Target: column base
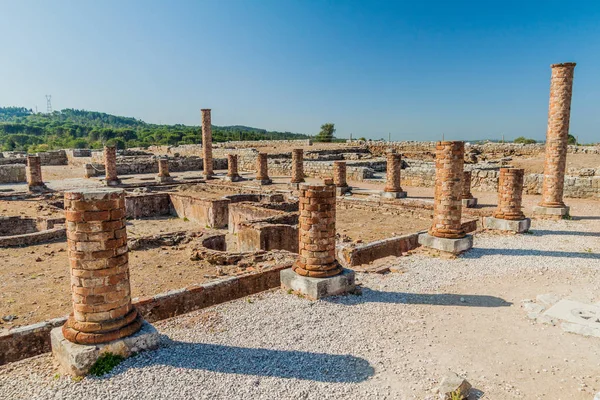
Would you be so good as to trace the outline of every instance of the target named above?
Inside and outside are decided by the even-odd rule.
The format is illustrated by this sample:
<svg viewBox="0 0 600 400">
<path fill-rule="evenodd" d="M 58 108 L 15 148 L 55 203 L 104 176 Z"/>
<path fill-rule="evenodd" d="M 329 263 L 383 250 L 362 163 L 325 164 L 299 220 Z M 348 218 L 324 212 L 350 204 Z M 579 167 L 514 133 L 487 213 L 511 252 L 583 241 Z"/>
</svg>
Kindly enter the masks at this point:
<svg viewBox="0 0 600 400">
<path fill-rule="evenodd" d="M 173 182 L 173 178 L 169 176 L 165 177 L 166 176 L 158 176 L 155 178 L 156 182 L 160 183 L 164 183 Z"/>
<path fill-rule="evenodd" d="M 407 196 L 407 192 L 403 191 L 397 192 L 390 192 L 382 191 L 379 195 L 383 198 L 389 198 L 393 199 L 406 198 Z"/>
<path fill-rule="evenodd" d="M 229 182 L 238 182 L 243 180 L 243 178 L 241 176 L 237 175 L 235 176 L 225 176 L 224 181 Z"/>
<path fill-rule="evenodd" d="M 351 192 L 352 188 L 349 186 L 344 186 L 342 187 L 336 187 L 336 196 L 341 196 L 347 194 L 351 194 Z"/>
<path fill-rule="evenodd" d="M 305 277 L 297 274 L 290 268 L 280 271 L 281 286 L 285 289 L 290 289 L 298 292 L 313 300 L 317 300 L 325 297 L 343 294 L 354 290 L 355 286 L 355 275 L 354 271 L 347 269 L 343 269 L 341 274 L 332 277 L 322 278 Z"/>
<path fill-rule="evenodd" d="M 569 216 L 570 209 L 568 206 L 562 207 L 549 207 L 538 205 L 533 208 L 534 216 L 542 218 L 549 218 L 560 219 Z"/>
<path fill-rule="evenodd" d="M 45 184 L 40 184 L 38 185 L 32 185 L 28 186 L 28 190 L 29 192 L 38 193 L 42 193 L 50 190 L 48 188 Z"/>
<path fill-rule="evenodd" d="M 272 180 L 270 178 L 267 178 L 263 179 L 256 179 L 257 182 L 261 185 L 268 185 L 272 184 Z"/>
<path fill-rule="evenodd" d="M 154 349 L 158 347 L 159 341 L 159 333 L 152 325 L 144 321 L 140 330 L 133 335 L 120 339 L 106 343 L 93 345 L 83 345 L 73 343 L 64 338 L 62 331 L 62 327 L 52 329 L 51 334 L 51 344 L 53 357 L 57 361 L 62 372 L 74 376 L 85 376 L 100 356 L 108 352 L 126 357 L 144 350 Z"/>
<path fill-rule="evenodd" d="M 476 206 L 478 202 L 477 198 L 471 198 L 467 199 L 462 199 L 462 206 L 466 208 L 471 208 Z"/>
<path fill-rule="evenodd" d="M 294 190 L 299 190 L 302 183 L 295 183 L 291 182 L 289 183 L 288 184 L 288 188 Z"/>
<path fill-rule="evenodd" d="M 107 186 L 117 186 L 121 185 L 121 181 L 120 179 L 112 180 L 108 180 L 104 179 L 102 182 Z"/>
<path fill-rule="evenodd" d="M 426 247 L 427 247 L 455 254 L 459 254 L 472 248 L 473 246 L 473 235 L 466 235 L 465 237 L 456 239 L 440 238 L 433 236 L 428 233 L 423 233 L 418 236 L 418 243 Z"/>
<path fill-rule="evenodd" d="M 207 180 L 212 180 L 217 179 L 214 174 L 210 173 L 212 174 L 203 174 L 204 179 Z"/>
<path fill-rule="evenodd" d="M 531 224 L 531 220 L 529 218 L 525 218 L 520 220 L 509 220 L 501 219 L 493 217 L 485 217 L 484 220 L 484 227 L 487 229 L 506 231 L 521 233 L 527 232 L 530 228 Z"/>
</svg>

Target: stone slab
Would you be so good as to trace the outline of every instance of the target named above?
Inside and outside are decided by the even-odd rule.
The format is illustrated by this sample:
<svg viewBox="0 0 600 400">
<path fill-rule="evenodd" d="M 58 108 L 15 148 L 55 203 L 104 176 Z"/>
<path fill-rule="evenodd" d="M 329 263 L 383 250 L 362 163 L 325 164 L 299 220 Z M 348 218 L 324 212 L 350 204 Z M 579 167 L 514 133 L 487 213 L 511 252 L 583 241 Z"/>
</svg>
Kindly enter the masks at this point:
<svg viewBox="0 0 600 400">
<path fill-rule="evenodd" d="M 349 186 L 346 186 L 342 187 L 336 187 L 336 196 L 341 196 L 346 194 L 350 194 L 352 188 Z"/>
<path fill-rule="evenodd" d="M 102 180 L 103 183 L 107 186 L 117 186 L 121 185 L 121 180 L 112 180 L 108 181 L 106 180 Z"/>
<path fill-rule="evenodd" d="M 390 198 L 394 199 L 405 198 L 407 197 L 407 192 L 404 191 L 400 192 L 389 192 L 383 191 L 379 195 L 383 198 Z"/>
<path fill-rule="evenodd" d="M 466 208 L 471 208 L 475 207 L 478 203 L 478 199 L 476 198 L 471 198 L 469 199 L 462 199 L 462 206 Z"/>
<path fill-rule="evenodd" d="M 473 235 L 467 235 L 463 238 L 456 239 L 440 238 L 433 236 L 428 233 L 424 233 L 419 235 L 418 239 L 418 243 L 424 246 L 442 251 L 448 252 L 456 254 L 466 251 L 472 248 L 473 244 Z"/>
<path fill-rule="evenodd" d="M 531 219 L 527 218 L 520 220 L 508 220 L 491 217 L 484 217 L 484 227 L 487 229 L 491 229 L 505 231 L 509 231 L 519 233 L 527 232 L 530 228 L 531 224 Z"/>
<path fill-rule="evenodd" d="M 316 300 L 330 296 L 339 295 L 354 290 L 355 286 L 355 275 L 354 271 L 347 269 L 343 269 L 342 273 L 333 277 L 323 278 L 315 278 L 302 276 L 297 274 L 290 268 L 280 271 L 281 286 L 285 289 L 291 289 L 301 293 L 311 299 Z"/>
<path fill-rule="evenodd" d="M 593 305 L 570 300 L 564 299 L 558 302 L 544 312 L 544 315 L 570 323 L 577 324 L 600 330 L 600 307 Z"/>
<path fill-rule="evenodd" d="M 94 345 L 83 345 L 73 343 L 64 338 L 62 331 L 62 327 L 55 328 L 50 332 L 51 340 L 51 344 L 53 357 L 57 361 L 62 372 L 74 376 L 82 376 L 87 374 L 92 366 L 101 355 L 105 353 L 111 353 L 127 357 L 144 350 L 154 349 L 158 347 L 159 343 L 159 334 L 155 328 L 148 322 L 144 321 L 140 330 L 135 334 L 125 338 L 106 343 Z"/>
<path fill-rule="evenodd" d="M 156 176 L 155 178 L 156 182 L 160 183 L 164 183 L 173 182 L 173 178 L 169 176 L 170 177 Z"/>
<path fill-rule="evenodd" d="M 535 206 L 533 209 L 533 213 L 537 215 L 546 216 L 564 217 L 569 215 L 570 208 L 568 206 L 562 207 L 553 207 Z"/>
<path fill-rule="evenodd" d="M 272 180 L 270 179 L 261 179 L 263 180 L 256 179 L 256 183 L 257 182 L 261 185 L 268 185 L 272 184 Z"/>
<path fill-rule="evenodd" d="M 223 179 L 228 182 L 238 182 L 243 180 L 243 178 L 242 177 L 238 175 L 239 176 L 232 176 L 234 177 L 229 176 L 225 176 Z"/>
</svg>

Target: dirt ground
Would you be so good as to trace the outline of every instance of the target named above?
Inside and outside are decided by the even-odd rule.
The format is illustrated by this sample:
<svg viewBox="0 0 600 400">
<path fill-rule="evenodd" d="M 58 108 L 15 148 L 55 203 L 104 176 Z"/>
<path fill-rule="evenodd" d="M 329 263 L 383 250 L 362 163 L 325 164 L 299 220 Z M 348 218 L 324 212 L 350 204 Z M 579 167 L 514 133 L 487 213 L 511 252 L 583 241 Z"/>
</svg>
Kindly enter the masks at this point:
<svg viewBox="0 0 600 400">
<path fill-rule="evenodd" d="M 583 168 L 596 168 L 600 167 L 600 154 L 567 154 L 567 169 L 572 168 L 580 169 Z M 513 167 L 525 169 L 525 173 L 543 173 L 544 163 L 544 156 L 543 154 L 536 157 L 528 158 L 514 158 L 510 163 Z"/>
</svg>

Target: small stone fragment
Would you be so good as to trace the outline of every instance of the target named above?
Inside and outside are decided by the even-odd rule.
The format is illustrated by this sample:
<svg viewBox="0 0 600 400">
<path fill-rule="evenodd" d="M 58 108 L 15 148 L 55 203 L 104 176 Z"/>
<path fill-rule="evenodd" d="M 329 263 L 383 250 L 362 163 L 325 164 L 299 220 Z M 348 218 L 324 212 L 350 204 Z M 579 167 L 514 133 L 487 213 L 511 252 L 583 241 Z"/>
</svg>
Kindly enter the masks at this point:
<svg viewBox="0 0 600 400">
<path fill-rule="evenodd" d="M 472 385 L 465 379 L 453 372 L 448 372 L 442 379 L 440 384 L 438 388 L 439 392 L 439 398 L 443 400 L 452 400 L 452 393 L 459 394 L 459 395 L 462 400 L 468 398 Z"/>
</svg>

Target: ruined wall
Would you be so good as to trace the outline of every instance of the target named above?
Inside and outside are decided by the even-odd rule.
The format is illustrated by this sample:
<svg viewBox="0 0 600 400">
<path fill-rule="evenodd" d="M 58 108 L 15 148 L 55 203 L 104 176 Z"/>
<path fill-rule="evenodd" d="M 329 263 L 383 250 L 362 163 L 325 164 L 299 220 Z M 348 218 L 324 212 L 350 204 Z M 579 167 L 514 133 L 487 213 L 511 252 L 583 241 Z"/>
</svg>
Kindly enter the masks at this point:
<svg viewBox="0 0 600 400">
<path fill-rule="evenodd" d="M 179 218 L 186 218 L 203 226 L 217 229 L 226 227 L 228 222 L 228 212 L 229 200 L 225 199 L 203 199 L 177 194 L 169 194 L 173 209 Z"/>
<path fill-rule="evenodd" d="M 117 156 L 117 175 L 143 174 L 158 173 L 158 159 L 153 156 Z M 177 157 L 169 159 L 169 172 L 198 171 L 203 171 L 203 159 L 195 157 Z M 104 174 L 104 167 L 102 157 L 95 155 L 91 157 L 96 177 Z M 215 169 L 227 169 L 227 158 L 213 159 Z"/>
<path fill-rule="evenodd" d="M 0 183 L 15 183 L 26 182 L 26 164 L 9 164 L 7 165 L 0 165 Z"/>
<path fill-rule="evenodd" d="M 275 216 L 281 215 L 282 211 L 267 208 L 258 206 L 256 203 L 243 203 L 231 204 L 229 205 L 228 226 L 229 232 L 233 234 L 237 233 L 241 224 L 245 222 L 263 219 Z"/>
<path fill-rule="evenodd" d="M 137 196 L 135 195 L 127 195 L 125 199 L 126 213 L 127 218 L 139 218 L 157 216 L 168 215 L 172 214 L 172 209 L 169 194 L 165 193 L 160 193 L 158 194 L 145 194 Z"/>
</svg>

